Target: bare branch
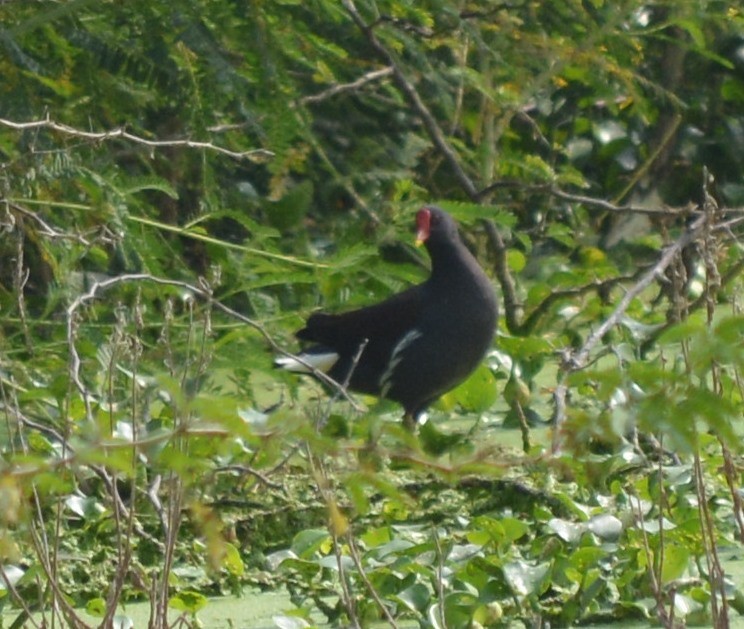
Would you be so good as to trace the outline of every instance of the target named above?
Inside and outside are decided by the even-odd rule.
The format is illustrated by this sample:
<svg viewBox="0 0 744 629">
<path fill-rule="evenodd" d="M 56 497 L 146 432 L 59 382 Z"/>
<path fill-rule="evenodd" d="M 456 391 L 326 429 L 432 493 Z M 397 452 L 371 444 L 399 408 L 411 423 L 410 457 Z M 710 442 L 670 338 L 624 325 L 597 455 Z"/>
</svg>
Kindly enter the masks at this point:
<svg viewBox="0 0 744 629">
<path fill-rule="evenodd" d="M 326 411 L 318 424 L 322 425 L 327 422 L 332 410 L 332 406 L 337 400 L 339 395 L 347 390 L 352 377 L 357 367 L 362 354 L 367 346 L 369 339 L 365 338 L 359 345 L 355 355 L 353 356 L 351 365 L 343 381 L 333 394 L 328 400 Z"/>
<path fill-rule="evenodd" d="M 694 204 L 682 207 L 648 207 L 633 205 L 620 205 L 600 198 L 567 192 L 556 185 L 548 183 L 532 183 L 511 179 L 502 179 L 491 184 L 478 192 L 478 199 L 481 201 L 497 190 L 506 188 L 535 193 L 544 193 L 569 202 L 581 204 L 591 208 L 614 213 L 633 213 L 653 216 L 670 217 L 677 216 L 684 217 L 690 215 L 695 208 Z M 740 207 L 726 208 L 724 212 L 727 216 L 741 216 L 744 212 L 744 208 Z"/>
<path fill-rule="evenodd" d="M 571 288 L 553 291 L 531 311 L 529 315 L 518 327 L 514 332 L 519 335 L 524 335 L 532 333 L 540 318 L 546 314 L 550 307 L 555 303 L 564 300 L 579 297 L 593 291 L 599 292 L 603 290 L 624 282 L 633 280 L 643 273 L 643 269 L 631 276 L 623 276 L 613 277 L 606 280 L 596 280 L 583 285 Z"/>
<path fill-rule="evenodd" d="M 489 240 L 496 256 L 495 270 L 502 291 L 507 329 L 513 334 L 520 327 L 519 320 L 522 314 L 521 307 L 517 298 L 516 286 L 509 270 L 507 260 L 507 248 L 500 233 L 492 220 L 485 220 L 484 222 Z"/>
<path fill-rule="evenodd" d="M 3 586 L 10 594 L 13 601 L 20 607 L 21 607 L 25 616 L 24 620 L 24 624 L 29 623 L 36 629 L 40 629 L 41 625 L 34 619 L 34 614 L 26 601 L 26 596 L 22 595 L 15 587 L 15 580 L 10 578 L 6 571 L 6 567 L 0 563 L 0 582 Z"/>
<path fill-rule="evenodd" d="M 580 350 L 570 358 L 570 366 L 571 370 L 579 369 L 584 366 L 589 354 L 593 348 L 606 333 L 619 322 L 626 309 L 634 299 L 658 277 L 662 275 L 664 271 L 685 246 L 694 241 L 698 235 L 706 225 L 707 216 L 699 216 L 689 228 L 671 245 L 666 248 L 657 263 L 646 272 L 636 284 L 629 289 L 613 312 L 588 338 Z"/>
<path fill-rule="evenodd" d="M 278 260 L 298 266 L 312 268 L 330 268 L 330 264 L 305 260 L 255 247 L 250 247 L 210 236 L 195 230 L 190 226 L 173 225 L 141 216 L 128 215 L 126 220 L 146 225 L 187 238 L 216 245 L 220 247 L 274 260 Z"/>
<path fill-rule="evenodd" d="M 720 288 L 725 287 L 738 277 L 744 270 L 744 259 L 739 259 L 729 267 L 720 279 Z M 675 321 L 670 320 L 663 323 L 650 333 L 641 347 L 641 351 L 645 352 L 648 348 L 652 346 L 661 335 L 675 324 Z M 707 295 L 703 293 L 687 306 L 688 313 L 694 312 L 706 305 Z M 731 226 L 740 223 L 743 219 L 737 219 L 716 225 L 712 231 L 717 232 L 722 231 L 729 232 Z"/>
<path fill-rule="evenodd" d="M 48 119 L 25 122 L 17 122 L 0 118 L 0 125 L 17 130 L 42 129 L 48 129 L 72 137 L 100 142 L 115 139 L 122 139 L 151 148 L 178 147 L 198 148 L 216 152 L 238 160 L 246 159 L 262 161 L 274 156 L 273 152 L 265 149 L 255 149 L 247 151 L 234 151 L 216 145 L 210 142 L 198 141 L 186 139 L 180 140 L 150 140 L 130 133 L 122 127 L 101 132 L 95 132 L 85 131 Z"/>
<path fill-rule="evenodd" d="M 90 247 L 93 243 L 85 236 L 81 234 L 62 231 L 54 227 L 44 220 L 38 213 L 26 208 L 11 200 L 5 199 L 4 201 L 8 207 L 34 221 L 40 228 L 40 234 L 50 239 L 67 240 L 73 241 L 86 247 Z M 96 238 L 99 242 L 108 243 L 112 243 L 116 241 L 115 236 L 104 226 L 95 230 L 99 234 Z"/>
<path fill-rule="evenodd" d="M 392 75 L 394 71 L 392 67 L 388 67 L 366 73 L 351 83 L 333 85 L 329 88 L 316 94 L 303 97 L 298 100 L 299 104 L 317 103 L 342 93 L 350 91 L 354 91 L 373 81 Z"/>
<path fill-rule="evenodd" d="M 552 185 L 547 191 L 552 195 L 560 199 L 593 207 L 610 212 L 617 213 L 633 213 L 651 215 L 670 216 L 677 215 L 684 216 L 688 214 L 692 211 L 693 207 L 681 208 L 669 208 L 647 207 L 624 205 L 617 205 L 611 202 L 598 198 L 574 194 L 566 192 Z"/>
</svg>

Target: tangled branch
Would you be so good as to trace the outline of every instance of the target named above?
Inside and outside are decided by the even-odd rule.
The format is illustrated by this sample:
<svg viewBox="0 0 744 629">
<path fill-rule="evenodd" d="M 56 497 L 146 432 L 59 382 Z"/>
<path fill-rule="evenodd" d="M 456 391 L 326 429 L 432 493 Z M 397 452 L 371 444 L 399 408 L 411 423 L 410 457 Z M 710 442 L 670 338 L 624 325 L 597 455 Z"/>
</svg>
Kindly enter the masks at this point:
<svg viewBox="0 0 744 629">
<path fill-rule="evenodd" d="M 82 306 L 95 299 L 108 289 L 120 284 L 147 282 L 181 289 L 205 301 L 218 310 L 258 331 L 273 351 L 296 360 L 306 367 L 315 377 L 335 390 L 357 410 L 362 410 L 345 387 L 298 356 L 292 354 L 281 347 L 261 323 L 244 315 L 215 299 L 207 286 L 197 286 L 184 281 L 163 278 L 144 273 L 135 273 L 116 276 L 93 284 L 88 291 L 78 296 L 69 306 L 66 311 L 66 324 L 68 349 L 70 360 L 70 373 L 72 381 L 84 400 L 87 417 L 92 420 L 91 394 L 83 382 L 80 374 L 82 363 L 76 345 L 77 315 Z"/>
<path fill-rule="evenodd" d="M 413 109 L 421 119 L 428 134 L 434 145 L 444 157 L 459 183 L 470 199 L 478 201 L 479 193 L 474 183 L 461 166 L 457 153 L 450 145 L 435 118 L 424 102 L 413 84 L 408 79 L 401 69 L 392 53 L 385 47 L 375 34 L 372 25 L 368 25 L 355 6 L 353 0 L 342 0 L 343 5 L 355 23 L 377 54 L 391 69 L 393 79 Z"/>
<path fill-rule="evenodd" d="M 589 336 L 581 347 L 575 351 L 567 351 L 563 357 L 558 384 L 553 394 L 554 404 L 554 422 L 557 427 L 565 420 L 568 389 L 567 379 L 570 374 L 586 367 L 592 351 L 605 335 L 620 322 L 631 302 L 658 278 L 663 277 L 665 272 L 674 262 L 686 247 L 700 238 L 703 234 L 716 232 L 729 233 L 732 226 L 741 223 L 740 217 L 724 222 L 716 222 L 721 216 L 706 209 L 706 211 L 698 213 L 695 219 L 675 241 L 664 249 L 657 262 L 645 271 L 638 281 L 629 288 L 613 311 Z M 738 273 L 744 265 L 738 263 L 730 270 L 734 273 Z M 554 436 L 554 449 L 558 447 L 558 431 Z"/>
</svg>

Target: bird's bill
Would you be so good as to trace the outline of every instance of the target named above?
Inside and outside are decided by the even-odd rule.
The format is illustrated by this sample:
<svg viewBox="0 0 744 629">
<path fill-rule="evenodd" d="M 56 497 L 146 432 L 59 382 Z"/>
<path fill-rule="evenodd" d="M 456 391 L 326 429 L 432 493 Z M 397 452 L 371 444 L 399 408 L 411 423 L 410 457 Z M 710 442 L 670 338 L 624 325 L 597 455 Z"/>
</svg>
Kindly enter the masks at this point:
<svg viewBox="0 0 744 629">
<path fill-rule="evenodd" d="M 420 246 L 430 237 L 430 229 L 431 213 L 428 208 L 423 208 L 416 214 L 417 233 L 415 242 L 416 246 Z"/>
</svg>

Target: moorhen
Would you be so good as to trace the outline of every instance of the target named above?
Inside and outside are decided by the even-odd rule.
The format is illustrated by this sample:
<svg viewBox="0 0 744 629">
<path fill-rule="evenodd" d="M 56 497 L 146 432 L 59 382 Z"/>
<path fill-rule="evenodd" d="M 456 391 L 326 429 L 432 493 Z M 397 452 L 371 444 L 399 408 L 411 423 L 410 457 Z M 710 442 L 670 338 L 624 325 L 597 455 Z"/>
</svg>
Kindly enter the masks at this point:
<svg viewBox="0 0 744 629">
<path fill-rule="evenodd" d="M 440 396 L 464 380 L 477 366 L 492 343 L 497 317 L 497 303 L 492 284 L 474 257 L 460 239 L 456 222 L 442 209 L 431 206 L 420 209 L 416 216 L 417 244 L 424 243 L 431 259 L 431 275 L 426 281 L 397 294 L 378 304 L 341 314 L 314 313 L 295 335 L 299 340 L 310 344 L 297 356 L 340 383 L 347 382 L 350 390 L 394 400 L 404 406 L 404 426 L 413 430 L 421 413 Z M 276 359 L 276 366 L 295 372 L 312 373 L 306 366 L 289 356 Z"/>
</svg>

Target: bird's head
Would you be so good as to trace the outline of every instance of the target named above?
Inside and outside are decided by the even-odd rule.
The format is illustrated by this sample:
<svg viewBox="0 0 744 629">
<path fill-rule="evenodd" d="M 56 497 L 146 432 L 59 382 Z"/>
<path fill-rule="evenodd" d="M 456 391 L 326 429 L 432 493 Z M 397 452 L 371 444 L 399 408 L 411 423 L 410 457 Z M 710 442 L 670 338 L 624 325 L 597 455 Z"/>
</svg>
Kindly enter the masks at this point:
<svg viewBox="0 0 744 629">
<path fill-rule="evenodd" d="M 416 224 L 417 228 L 416 241 L 416 245 L 419 246 L 431 240 L 436 241 L 441 239 L 452 240 L 456 240 L 459 238 L 456 223 L 448 214 L 439 208 L 434 206 L 426 206 L 419 210 L 416 216 Z"/>
</svg>

